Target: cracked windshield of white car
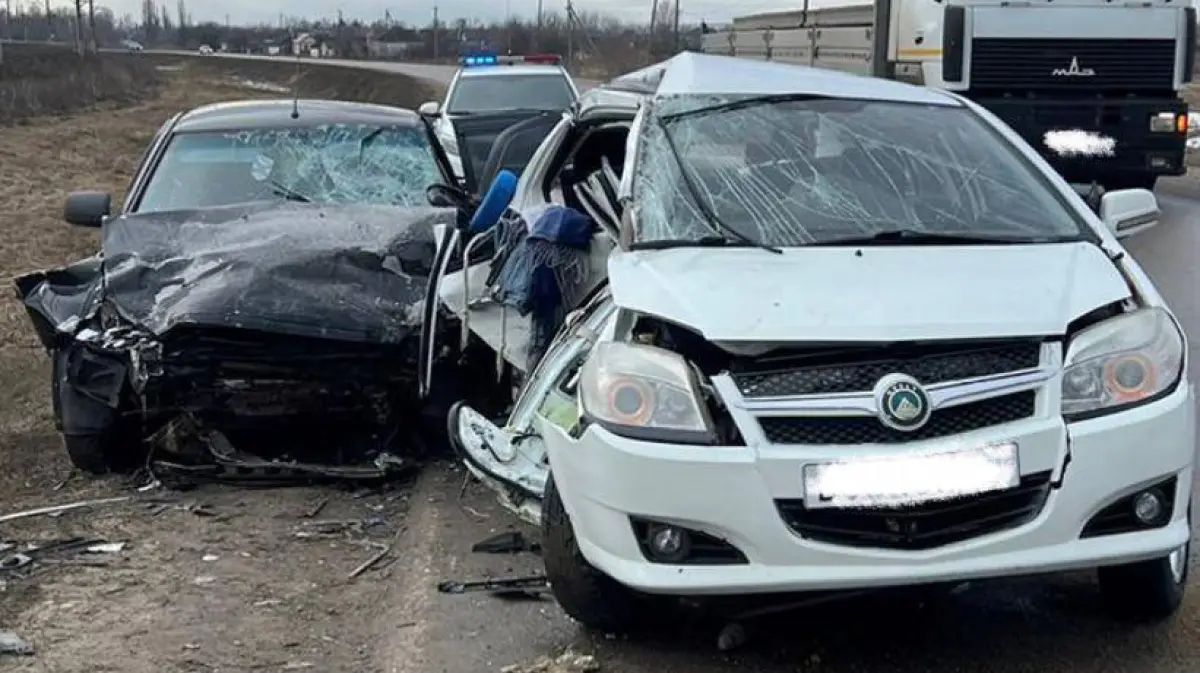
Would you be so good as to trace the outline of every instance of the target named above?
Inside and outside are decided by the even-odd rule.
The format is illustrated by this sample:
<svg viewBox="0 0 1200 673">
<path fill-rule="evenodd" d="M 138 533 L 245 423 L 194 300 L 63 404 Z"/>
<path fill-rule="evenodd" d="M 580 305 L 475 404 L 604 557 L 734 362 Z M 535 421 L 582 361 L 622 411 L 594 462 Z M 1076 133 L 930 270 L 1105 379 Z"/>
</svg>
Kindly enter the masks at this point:
<svg viewBox="0 0 1200 673">
<path fill-rule="evenodd" d="M 420 126 L 356 124 L 326 124 L 295 128 L 271 128 L 222 132 L 190 132 L 177 135 L 171 142 L 138 207 L 139 212 L 205 208 L 277 199 L 323 204 L 338 203 L 412 206 L 427 205 L 425 188 L 441 180 L 434 155 L 425 132 Z"/>
<path fill-rule="evenodd" d="M 1013 146 L 967 108 L 942 105 L 804 97 L 701 96 L 683 94 L 658 98 L 645 126 L 633 186 L 634 203 L 638 204 L 634 236 L 637 243 L 726 239 L 729 243 L 799 246 L 862 240 L 893 232 L 1015 243 L 1078 240 L 1084 230 L 1080 217 Z"/>
</svg>

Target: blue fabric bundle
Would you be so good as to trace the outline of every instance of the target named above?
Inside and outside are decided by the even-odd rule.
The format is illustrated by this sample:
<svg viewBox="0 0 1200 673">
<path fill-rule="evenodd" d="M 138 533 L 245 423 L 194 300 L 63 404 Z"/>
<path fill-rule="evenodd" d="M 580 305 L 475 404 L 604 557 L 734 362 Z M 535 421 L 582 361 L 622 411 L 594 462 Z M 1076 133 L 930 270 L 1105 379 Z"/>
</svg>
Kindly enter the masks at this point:
<svg viewBox="0 0 1200 673">
<path fill-rule="evenodd" d="M 510 232 L 509 244 L 514 246 L 500 275 L 497 299 L 531 319 L 532 335 L 530 349 L 531 360 L 536 361 L 547 347 L 565 318 L 569 305 L 575 300 L 586 277 L 588 253 L 592 238 L 593 224 L 587 216 L 571 208 L 554 204 L 535 214 L 532 224 L 527 230 Z M 525 228 L 514 222 L 519 230 Z"/>
</svg>

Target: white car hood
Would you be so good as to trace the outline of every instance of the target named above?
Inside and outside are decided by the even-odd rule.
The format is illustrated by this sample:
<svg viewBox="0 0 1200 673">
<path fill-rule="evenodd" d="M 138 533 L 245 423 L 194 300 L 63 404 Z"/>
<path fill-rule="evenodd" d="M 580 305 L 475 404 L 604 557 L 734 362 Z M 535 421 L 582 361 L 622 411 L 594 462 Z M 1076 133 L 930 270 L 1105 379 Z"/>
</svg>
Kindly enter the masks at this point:
<svg viewBox="0 0 1200 673">
<path fill-rule="evenodd" d="M 781 254 L 754 248 L 721 249 L 697 248 L 613 253 L 608 266 L 613 299 L 617 306 L 663 318 L 695 330 L 711 341 L 795 342 L 912 340 L 1061 335 L 1072 320 L 1091 310 L 1128 297 L 1131 291 L 1118 270 L 1099 247 L 1083 242 L 1033 245 L 788 248 Z"/>
</svg>

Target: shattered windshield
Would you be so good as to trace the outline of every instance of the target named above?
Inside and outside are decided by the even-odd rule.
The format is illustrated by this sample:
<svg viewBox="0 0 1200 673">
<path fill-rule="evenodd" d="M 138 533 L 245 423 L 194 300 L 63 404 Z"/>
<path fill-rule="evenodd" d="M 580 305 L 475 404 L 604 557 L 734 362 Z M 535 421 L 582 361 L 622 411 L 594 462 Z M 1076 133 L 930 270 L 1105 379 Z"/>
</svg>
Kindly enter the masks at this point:
<svg viewBox="0 0 1200 673">
<path fill-rule="evenodd" d="M 427 204 L 425 188 L 442 180 L 424 128 L 408 125 L 328 124 L 308 127 L 270 128 L 238 131 L 181 133 L 173 138 L 138 204 L 137 212 L 166 211 L 214 207 L 276 199 L 323 204 L 334 203 L 413 206 Z"/>
<path fill-rule="evenodd" d="M 461 77 L 454 88 L 446 109 L 450 115 L 508 110 L 564 110 L 573 104 L 573 94 L 564 75 L 555 73 L 551 74 L 539 74 Z"/>
<path fill-rule="evenodd" d="M 771 246 L 801 246 L 869 238 L 888 231 L 1034 242 L 1081 239 L 1083 225 L 1065 201 L 1002 138 L 964 107 L 820 98 L 754 99 L 744 96 L 679 95 L 660 98 L 643 134 L 633 187 L 638 213 L 634 242 L 712 240 L 716 237 Z"/>
</svg>

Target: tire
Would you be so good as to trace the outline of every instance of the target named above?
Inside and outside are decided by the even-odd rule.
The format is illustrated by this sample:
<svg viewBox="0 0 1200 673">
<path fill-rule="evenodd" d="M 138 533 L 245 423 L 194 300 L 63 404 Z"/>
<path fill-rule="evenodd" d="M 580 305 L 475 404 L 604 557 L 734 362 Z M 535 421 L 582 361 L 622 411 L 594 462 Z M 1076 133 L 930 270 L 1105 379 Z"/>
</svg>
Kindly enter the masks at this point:
<svg viewBox="0 0 1200 673">
<path fill-rule="evenodd" d="M 1118 617 L 1129 620 L 1152 623 L 1165 621 L 1176 613 L 1184 597 L 1189 572 L 1190 542 L 1184 546 L 1180 563 L 1182 567 L 1178 573 L 1172 569 L 1171 555 L 1156 559 L 1124 565 L 1098 568 L 1098 578 L 1101 594 L 1110 610 Z"/>
<path fill-rule="evenodd" d="M 626 634 L 636 632 L 647 624 L 647 609 L 652 597 L 640 595 L 597 570 L 586 561 L 577 544 L 571 523 L 563 505 L 552 475 L 547 478 L 542 508 L 542 554 L 552 594 L 567 615 L 589 628 L 607 633 Z"/>
<path fill-rule="evenodd" d="M 107 474 L 115 468 L 112 460 L 113 450 L 113 443 L 111 434 L 102 434 L 98 435 L 64 435 L 63 440 L 69 459 L 74 466 L 87 473 L 94 475 L 102 475 Z"/>
</svg>

